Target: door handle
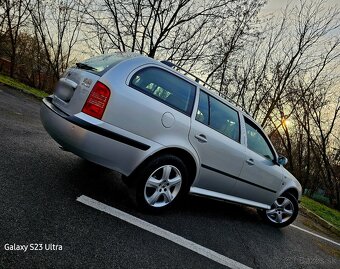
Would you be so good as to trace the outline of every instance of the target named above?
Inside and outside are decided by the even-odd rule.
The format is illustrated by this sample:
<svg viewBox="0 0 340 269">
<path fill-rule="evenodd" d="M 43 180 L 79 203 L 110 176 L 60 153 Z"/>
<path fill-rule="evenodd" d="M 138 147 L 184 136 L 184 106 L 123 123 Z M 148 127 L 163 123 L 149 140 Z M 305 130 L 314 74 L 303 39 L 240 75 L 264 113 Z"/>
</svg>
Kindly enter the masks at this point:
<svg viewBox="0 0 340 269">
<path fill-rule="evenodd" d="M 249 165 L 254 165 L 255 164 L 253 159 L 249 158 L 251 159 L 246 160 L 246 163 Z"/>
<path fill-rule="evenodd" d="M 195 137 L 199 142 L 206 143 L 207 141 L 207 139 L 205 135 L 203 134 L 196 134 Z"/>
</svg>

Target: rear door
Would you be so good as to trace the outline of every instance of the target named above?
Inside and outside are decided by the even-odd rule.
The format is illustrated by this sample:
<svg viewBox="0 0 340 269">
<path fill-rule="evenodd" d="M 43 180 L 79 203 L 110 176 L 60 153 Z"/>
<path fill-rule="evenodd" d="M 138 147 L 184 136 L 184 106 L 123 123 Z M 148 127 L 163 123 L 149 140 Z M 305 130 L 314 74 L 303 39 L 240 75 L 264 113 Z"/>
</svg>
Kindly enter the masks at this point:
<svg viewBox="0 0 340 269">
<path fill-rule="evenodd" d="M 239 176 L 244 162 L 245 156 L 244 147 L 240 143 L 240 127 L 239 114 L 237 111 L 201 90 L 199 96 L 199 103 L 195 118 L 192 118 L 191 129 L 189 135 L 189 140 L 197 152 L 200 158 L 201 166 L 199 175 L 193 185 L 195 187 L 228 195 L 232 195 L 236 181 L 235 178 Z"/>
</svg>

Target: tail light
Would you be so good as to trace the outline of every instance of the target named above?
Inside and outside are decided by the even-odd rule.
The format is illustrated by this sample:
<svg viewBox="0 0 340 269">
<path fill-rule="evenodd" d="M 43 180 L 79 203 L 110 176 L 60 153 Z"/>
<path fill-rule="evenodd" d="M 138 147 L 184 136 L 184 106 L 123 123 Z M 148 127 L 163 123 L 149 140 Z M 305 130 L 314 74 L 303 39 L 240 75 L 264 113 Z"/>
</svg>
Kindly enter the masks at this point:
<svg viewBox="0 0 340 269">
<path fill-rule="evenodd" d="M 102 82 L 97 82 L 94 86 L 88 97 L 84 106 L 82 110 L 85 113 L 96 118 L 101 119 L 105 110 L 107 104 L 110 96 L 110 91 L 107 86 L 101 83 Z"/>
</svg>

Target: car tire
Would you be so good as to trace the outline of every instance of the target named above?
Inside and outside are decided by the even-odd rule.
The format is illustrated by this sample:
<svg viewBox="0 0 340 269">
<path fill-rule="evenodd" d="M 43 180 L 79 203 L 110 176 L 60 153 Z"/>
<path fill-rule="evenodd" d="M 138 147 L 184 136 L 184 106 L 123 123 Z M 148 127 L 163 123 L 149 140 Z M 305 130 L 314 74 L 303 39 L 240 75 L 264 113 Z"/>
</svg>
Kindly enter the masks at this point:
<svg viewBox="0 0 340 269">
<path fill-rule="evenodd" d="M 131 195 L 134 199 L 137 206 L 141 209 L 148 212 L 157 213 L 169 208 L 179 201 L 183 195 L 187 192 L 188 186 L 188 178 L 189 174 L 186 166 L 182 160 L 178 157 L 173 155 L 163 155 L 151 160 L 137 170 L 133 177 L 134 182 Z"/>
<path fill-rule="evenodd" d="M 293 195 L 289 193 L 285 193 L 278 197 L 272 205 L 270 209 L 266 210 L 267 209 L 258 209 L 259 214 L 266 222 L 275 227 L 281 228 L 290 225 L 296 218 L 298 214 L 298 204 L 297 200 Z"/>
</svg>

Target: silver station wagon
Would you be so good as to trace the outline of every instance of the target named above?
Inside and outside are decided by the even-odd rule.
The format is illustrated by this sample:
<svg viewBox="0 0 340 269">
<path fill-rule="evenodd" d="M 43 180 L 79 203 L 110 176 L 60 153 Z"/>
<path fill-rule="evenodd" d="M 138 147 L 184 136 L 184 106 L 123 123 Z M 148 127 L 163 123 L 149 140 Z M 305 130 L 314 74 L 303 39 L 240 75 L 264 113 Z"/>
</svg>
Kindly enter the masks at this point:
<svg viewBox="0 0 340 269">
<path fill-rule="evenodd" d="M 272 144 L 259 125 L 240 107 L 217 95 L 196 77 L 169 62 L 161 62 L 138 54 L 128 53 L 116 53 L 95 57 L 78 63 L 75 67 L 68 69 L 57 84 L 54 94 L 44 99 L 41 109 L 41 120 L 48 133 L 65 149 L 89 161 L 120 172 L 124 180 L 131 189 L 137 205 L 144 209 L 157 212 L 171 206 L 187 193 L 215 198 L 254 207 L 265 220 L 274 226 L 283 227 L 293 222 L 298 213 L 298 201 L 301 197 L 301 184 L 282 166 L 287 163 L 287 159 L 277 154 Z"/>
</svg>

